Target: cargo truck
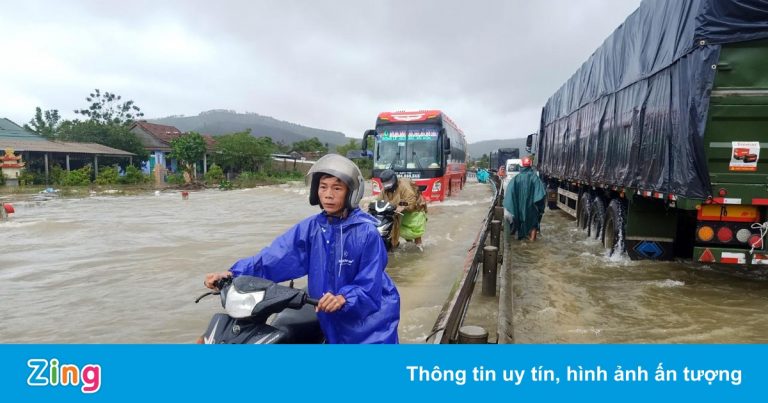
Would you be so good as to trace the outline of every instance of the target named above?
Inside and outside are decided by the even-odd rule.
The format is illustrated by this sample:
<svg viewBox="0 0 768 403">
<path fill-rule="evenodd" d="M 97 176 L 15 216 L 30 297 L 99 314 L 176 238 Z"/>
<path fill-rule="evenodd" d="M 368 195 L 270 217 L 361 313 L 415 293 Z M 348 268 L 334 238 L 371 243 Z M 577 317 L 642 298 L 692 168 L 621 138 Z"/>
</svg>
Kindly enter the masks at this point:
<svg viewBox="0 0 768 403">
<path fill-rule="evenodd" d="M 496 150 L 491 152 L 489 156 L 489 169 L 497 170 L 503 170 L 507 160 L 512 159 L 519 159 L 520 155 L 519 148 L 500 148 Z"/>
<path fill-rule="evenodd" d="M 527 140 L 535 156 L 535 165 L 548 187 L 552 203 L 576 218 L 576 225 L 611 251 L 626 251 L 631 259 L 662 259 L 685 258 L 708 266 L 740 271 L 768 268 L 768 251 L 765 238 L 768 231 L 768 162 L 762 148 L 768 148 L 768 2 L 757 0 L 645 0 L 548 101 L 542 111 L 540 129 Z"/>
</svg>

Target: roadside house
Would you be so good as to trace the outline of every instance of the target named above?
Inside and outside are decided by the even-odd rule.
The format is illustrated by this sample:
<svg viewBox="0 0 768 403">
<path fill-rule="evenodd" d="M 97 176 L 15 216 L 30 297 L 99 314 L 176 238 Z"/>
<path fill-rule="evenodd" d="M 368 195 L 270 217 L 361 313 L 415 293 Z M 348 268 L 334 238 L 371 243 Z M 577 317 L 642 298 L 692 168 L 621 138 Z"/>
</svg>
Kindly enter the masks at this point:
<svg viewBox="0 0 768 403">
<path fill-rule="evenodd" d="M 13 175 L 7 183 L 12 186 L 18 184 L 18 176 L 22 168 L 28 168 L 31 164 L 40 167 L 45 172 L 46 184 L 49 179 L 49 171 L 52 164 L 60 164 L 69 172 L 73 165 L 75 169 L 86 164 L 93 163 L 94 175 L 98 176 L 99 166 L 99 156 L 126 158 L 131 164 L 134 154 L 127 151 L 117 149 L 95 143 L 88 143 L 53 141 L 47 139 L 18 125 L 6 118 L 0 118 L 0 148 L 7 156 L 9 163 L 12 158 L 21 157 L 14 165 L 20 165 L 18 170 L 12 171 Z"/>
<path fill-rule="evenodd" d="M 142 168 L 144 172 L 148 174 L 156 172 L 156 165 L 160 165 L 164 172 L 178 172 L 178 162 L 174 159 L 168 158 L 171 151 L 171 141 L 185 134 L 177 128 L 172 126 L 157 124 L 142 120 L 136 122 L 130 127 L 130 131 L 136 135 L 144 147 L 150 153 L 149 160 Z M 215 141 L 211 136 L 205 135 L 203 137 L 206 142 L 207 150 L 201 165 L 203 174 L 207 173 L 208 163 L 208 156 L 213 150 Z"/>
</svg>

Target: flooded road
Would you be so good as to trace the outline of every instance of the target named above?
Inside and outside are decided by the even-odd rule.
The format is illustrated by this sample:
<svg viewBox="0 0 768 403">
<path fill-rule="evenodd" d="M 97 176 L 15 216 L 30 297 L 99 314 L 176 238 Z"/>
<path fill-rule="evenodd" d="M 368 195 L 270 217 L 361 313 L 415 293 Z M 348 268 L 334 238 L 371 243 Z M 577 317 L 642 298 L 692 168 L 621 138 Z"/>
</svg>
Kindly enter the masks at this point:
<svg viewBox="0 0 768 403">
<path fill-rule="evenodd" d="M 100 195 L 93 197 L 13 202 L 17 213 L 7 222 L 0 222 L 0 290 L 0 343 L 192 343 L 205 329 L 212 314 L 222 310 L 218 297 L 210 297 L 195 305 L 194 299 L 205 291 L 201 283 L 206 272 L 226 270 L 239 258 L 252 255 L 300 220 L 320 210 L 309 206 L 306 187 L 301 183 L 224 192 L 212 190 L 192 193 L 185 202 L 177 192 L 131 196 Z M 411 244 L 403 243 L 390 257 L 388 272 L 395 282 L 401 295 L 400 342 L 421 343 L 427 337 L 450 290 L 460 273 L 463 261 L 491 203 L 491 189 L 486 185 L 470 183 L 457 197 L 429 206 L 429 221 L 424 239 L 425 252 L 421 253 Z"/>
<path fill-rule="evenodd" d="M 0 222 L 0 295 L 0 343 L 191 343 L 205 328 L 212 314 L 221 310 L 218 298 L 209 298 L 196 305 L 192 301 L 203 292 L 202 279 L 205 272 L 225 270 L 239 258 L 252 255 L 298 221 L 319 211 L 308 204 L 303 183 L 243 190 L 193 192 L 185 202 L 177 192 L 131 196 L 107 196 L 15 202 L 16 213 L 9 222 Z M 695 265 L 677 262 L 630 261 L 627 257 L 607 257 L 597 241 L 587 240 L 569 217 L 555 210 L 544 215 L 542 237 L 535 243 L 513 241 L 507 245 L 506 295 L 513 295 L 512 301 L 503 302 L 513 324 L 510 336 L 518 343 L 765 343 L 768 338 L 768 283 L 737 278 L 719 273 L 693 269 Z M 424 254 L 407 242 L 391 255 L 388 270 L 402 296 L 400 339 L 406 343 L 422 343 L 430 333 L 450 289 L 458 279 L 467 252 L 490 206 L 491 191 L 488 186 L 471 182 L 459 196 L 430 206 Z"/>
<path fill-rule="evenodd" d="M 576 229 L 573 220 L 562 212 L 548 210 L 543 219 L 541 239 L 534 243 L 513 241 L 509 246 L 508 273 L 510 292 L 515 297 L 506 306 L 513 315 L 513 338 L 516 343 L 765 343 L 768 339 L 768 282 L 743 279 L 716 272 L 695 269 L 696 265 L 680 262 L 631 261 L 626 257 L 608 257 L 598 241 L 586 239 L 585 233 Z"/>
</svg>

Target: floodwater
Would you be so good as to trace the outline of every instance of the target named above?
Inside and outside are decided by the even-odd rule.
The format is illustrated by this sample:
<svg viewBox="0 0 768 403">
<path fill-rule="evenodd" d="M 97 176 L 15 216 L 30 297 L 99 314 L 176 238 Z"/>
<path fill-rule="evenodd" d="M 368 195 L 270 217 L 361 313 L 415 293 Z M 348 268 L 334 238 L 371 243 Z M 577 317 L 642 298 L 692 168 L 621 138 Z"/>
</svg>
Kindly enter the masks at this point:
<svg viewBox="0 0 768 403">
<path fill-rule="evenodd" d="M 578 230 L 570 217 L 559 211 L 547 211 L 542 222 L 542 234 L 537 242 L 513 241 L 508 244 L 507 273 L 507 288 L 514 299 L 505 302 L 508 312 L 513 312 L 511 331 L 505 333 L 517 343 L 765 343 L 768 339 L 768 282 L 745 279 L 713 271 L 691 263 L 675 262 L 632 261 L 625 256 L 608 256 L 597 240 L 586 239 L 585 232 Z"/>
<path fill-rule="evenodd" d="M 188 200 L 183 200 L 178 192 L 124 196 L 97 194 L 88 197 L 44 200 L 14 201 L 15 213 L 8 222 L 0 222 L 0 343 L 192 343 L 205 329 L 212 314 L 222 310 L 218 297 L 210 297 L 195 305 L 194 298 L 207 291 L 202 284 L 205 272 L 226 270 L 239 258 L 255 254 L 275 237 L 302 219 L 320 211 L 308 205 L 307 188 L 301 183 L 241 190 L 191 192 Z M 474 240 L 491 203 L 491 189 L 486 185 L 470 182 L 458 196 L 429 206 L 429 220 L 422 253 L 412 244 L 401 243 L 401 247 L 390 255 L 388 271 L 401 293 L 400 339 L 406 343 L 421 343 L 426 339 L 452 286 L 459 278 L 467 251 Z"/>
<path fill-rule="evenodd" d="M 207 325 L 212 313 L 222 311 L 218 297 L 210 297 L 195 305 L 194 299 L 205 291 L 201 283 L 206 272 L 226 270 L 236 259 L 256 253 L 276 236 L 319 209 L 308 205 L 306 186 L 300 183 L 243 190 L 192 192 L 187 201 L 177 192 L 124 196 L 97 194 L 88 197 L 14 202 L 16 214 L 0 225 L 0 343 L 192 343 Z M 506 244 L 501 295 L 510 296 L 501 306 L 491 297 L 473 297 L 472 320 L 494 330 L 497 310 L 503 312 L 507 339 L 519 343 L 765 343 L 768 339 L 768 282 L 749 280 L 701 269 L 691 263 L 631 261 L 624 256 L 608 257 L 597 241 L 587 239 L 566 214 L 549 210 L 542 221 L 543 232 L 538 242 L 512 241 Z M 400 291 L 402 303 L 400 337 L 404 343 L 422 343 L 427 338 L 449 293 L 461 274 L 463 263 L 491 204 L 491 187 L 471 181 L 459 196 L 430 206 L 424 253 L 404 242 L 390 257 L 388 271 Z"/>
</svg>

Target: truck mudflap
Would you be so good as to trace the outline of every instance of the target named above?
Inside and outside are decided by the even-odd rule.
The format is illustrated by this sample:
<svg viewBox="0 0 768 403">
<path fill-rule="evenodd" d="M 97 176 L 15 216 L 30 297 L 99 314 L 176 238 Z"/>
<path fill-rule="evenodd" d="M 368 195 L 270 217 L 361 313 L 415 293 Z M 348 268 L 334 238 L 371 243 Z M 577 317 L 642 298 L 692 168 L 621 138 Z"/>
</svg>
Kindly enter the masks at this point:
<svg viewBox="0 0 768 403">
<path fill-rule="evenodd" d="M 706 264 L 714 264 L 751 266 L 755 268 L 768 269 L 768 251 L 762 250 L 756 250 L 751 254 L 749 250 L 730 248 L 723 248 L 700 246 L 694 247 L 693 258 L 695 262 Z"/>
</svg>

